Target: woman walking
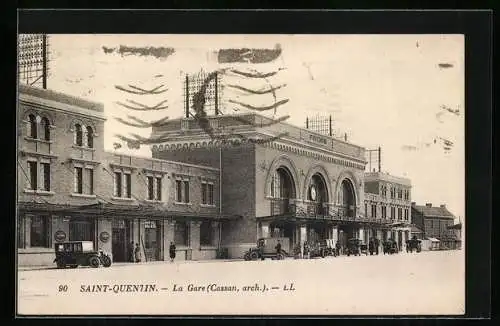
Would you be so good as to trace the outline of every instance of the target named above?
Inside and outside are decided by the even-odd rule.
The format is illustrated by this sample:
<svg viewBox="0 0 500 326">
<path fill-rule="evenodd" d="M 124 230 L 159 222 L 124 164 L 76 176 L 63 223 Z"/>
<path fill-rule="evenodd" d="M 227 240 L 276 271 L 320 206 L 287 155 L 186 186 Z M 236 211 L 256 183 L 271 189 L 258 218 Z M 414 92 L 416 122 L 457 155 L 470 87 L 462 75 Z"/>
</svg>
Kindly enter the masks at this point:
<svg viewBox="0 0 500 326">
<path fill-rule="evenodd" d="M 141 253 L 139 243 L 137 243 L 136 246 L 134 254 L 135 254 L 135 259 L 137 263 L 141 262 Z"/>
<path fill-rule="evenodd" d="M 170 242 L 169 253 L 171 262 L 173 262 L 175 258 L 176 254 L 176 247 L 174 243 L 172 242 Z"/>
</svg>

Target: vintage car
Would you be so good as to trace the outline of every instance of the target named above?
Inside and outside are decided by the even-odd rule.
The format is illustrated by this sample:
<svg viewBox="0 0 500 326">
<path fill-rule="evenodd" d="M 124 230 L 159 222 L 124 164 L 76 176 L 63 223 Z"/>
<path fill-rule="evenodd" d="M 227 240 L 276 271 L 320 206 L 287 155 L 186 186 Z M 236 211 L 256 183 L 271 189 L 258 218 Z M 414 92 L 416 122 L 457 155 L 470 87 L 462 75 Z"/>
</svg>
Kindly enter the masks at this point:
<svg viewBox="0 0 500 326">
<path fill-rule="evenodd" d="M 386 254 L 393 254 L 398 253 L 398 247 L 396 241 L 395 241 L 392 239 L 387 239 L 383 244 L 383 253 Z"/>
<path fill-rule="evenodd" d="M 311 252 L 310 257 L 316 257 L 337 256 L 337 254 L 335 248 L 335 244 L 333 239 L 324 239 L 315 243 L 315 245 L 311 248 Z"/>
<path fill-rule="evenodd" d="M 412 253 L 415 249 L 417 253 L 421 251 L 421 240 L 420 240 L 415 237 L 414 238 L 406 241 L 406 251 Z"/>
<path fill-rule="evenodd" d="M 79 266 L 90 266 L 96 268 L 100 266 L 108 267 L 111 266 L 112 260 L 110 255 L 100 250 L 95 250 L 92 241 L 73 241 L 69 242 L 55 243 L 55 256 L 54 263 L 56 263 L 58 268 L 67 268 L 65 267 L 75 268 Z"/>
<path fill-rule="evenodd" d="M 257 248 L 252 248 L 244 254 L 244 259 L 247 261 L 252 260 L 256 260 L 268 258 L 280 260 L 284 259 L 289 255 L 284 248 L 289 248 L 289 238 L 260 238 L 257 242 Z M 280 253 L 278 253 L 276 247 L 279 241 L 282 249 Z"/>
<path fill-rule="evenodd" d="M 362 243 L 360 239 L 354 238 L 350 238 L 352 239 L 348 239 L 347 247 L 346 250 L 347 256 L 354 255 L 360 256 L 361 254 L 361 249 Z M 366 251 L 366 244 L 365 246 L 365 253 Z"/>
</svg>

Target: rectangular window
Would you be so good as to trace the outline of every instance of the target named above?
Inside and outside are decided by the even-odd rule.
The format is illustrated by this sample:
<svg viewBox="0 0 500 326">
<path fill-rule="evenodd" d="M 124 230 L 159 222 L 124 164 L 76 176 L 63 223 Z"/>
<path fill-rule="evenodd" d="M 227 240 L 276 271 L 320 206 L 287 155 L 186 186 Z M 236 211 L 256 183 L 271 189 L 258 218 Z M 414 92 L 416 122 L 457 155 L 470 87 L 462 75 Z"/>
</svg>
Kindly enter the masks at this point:
<svg viewBox="0 0 500 326">
<path fill-rule="evenodd" d="M 160 177 L 156 177 L 156 200 L 161 201 L 162 199 L 162 178 Z"/>
<path fill-rule="evenodd" d="M 126 193 L 125 191 L 126 198 L 131 198 L 131 174 L 129 173 L 125 173 L 125 181 Z"/>
<path fill-rule="evenodd" d="M 30 180 L 29 181 L 29 189 L 33 190 L 37 190 L 37 174 L 38 176 L 37 169 L 37 162 L 32 161 L 28 161 L 28 172 Z"/>
<path fill-rule="evenodd" d="M 396 211 L 395 207 L 391 207 L 391 219 L 396 219 Z"/>
<path fill-rule="evenodd" d="M 74 170 L 75 181 L 74 188 L 75 193 L 82 194 L 83 192 L 83 183 L 82 168 L 80 167 L 75 167 Z"/>
<path fill-rule="evenodd" d="M 212 184 L 208 184 L 208 204 L 210 205 L 214 205 L 214 185 Z"/>
<path fill-rule="evenodd" d="M 204 182 L 203 184 L 202 182 L 202 204 L 209 205 L 214 205 L 214 186 L 213 184 Z"/>
<path fill-rule="evenodd" d="M 122 174 L 119 172 L 115 172 L 114 175 L 114 196 L 117 197 L 121 197 L 122 195 Z"/>
<path fill-rule="evenodd" d="M 94 221 L 87 219 L 74 218 L 70 220 L 69 225 L 69 241 L 94 241 L 95 232 L 94 234 L 95 228 Z"/>
<path fill-rule="evenodd" d="M 148 198 L 149 200 L 153 200 L 154 198 L 154 178 L 152 176 L 148 176 L 147 178 L 148 192 Z"/>
<path fill-rule="evenodd" d="M 382 206 L 382 213 L 381 211 L 382 215 L 382 218 L 386 218 L 387 217 L 386 206 Z"/>
<path fill-rule="evenodd" d="M 41 189 L 45 191 L 50 191 L 50 164 L 48 163 L 41 163 L 41 176 L 42 174 L 41 183 Z"/>
<path fill-rule="evenodd" d="M 30 247 L 38 247 L 49 248 L 51 247 L 50 240 L 51 239 L 50 234 L 50 224 L 47 216 L 31 216 L 30 235 Z"/>
<path fill-rule="evenodd" d="M 184 198 L 183 198 L 185 203 L 189 203 L 190 202 L 189 189 L 189 181 L 184 181 Z"/>
<path fill-rule="evenodd" d="M 212 245 L 213 235 L 212 225 L 211 221 L 203 221 L 200 226 L 200 245 Z"/>
<path fill-rule="evenodd" d="M 182 202 L 182 181 L 180 180 L 176 180 L 176 202 Z"/>
<path fill-rule="evenodd" d="M 402 219 L 402 208 L 398 208 L 398 219 Z"/>
<path fill-rule="evenodd" d="M 376 218 L 377 216 L 377 206 L 375 205 L 371 205 L 372 217 Z"/>
<path fill-rule="evenodd" d="M 17 237 L 18 235 L 17 242 L 17 248 L 25 248 L 25 244 L 26 244 L 25 240 L 26 226 L 25 228 L 26 219 L 23 217 L 25 216 L 18 216 L 17 221 Z"/>
<path fill-rule="evenodd" d="M 86 178 L 86 188 L 87 192 L 89 195 L 93 195 L 94 193 L 94 170 L 90 168 L 86 168 L 85 170 Z"/>
<path fill-rule="evenodd" d="M 365 210 L 365 216 L 368 216 L 367 208 L 367 204 L 365 202 L 365 206 L 363 207 L 365 207 L 364 212 Z"/>
<path fill-rule="evenodd" d="M 177 222 L 175 223 L 174 232 L 174 241 L 176 245 L 187 246 L 189 245 L 189 225 L 185 222 Z"/>
</svg>

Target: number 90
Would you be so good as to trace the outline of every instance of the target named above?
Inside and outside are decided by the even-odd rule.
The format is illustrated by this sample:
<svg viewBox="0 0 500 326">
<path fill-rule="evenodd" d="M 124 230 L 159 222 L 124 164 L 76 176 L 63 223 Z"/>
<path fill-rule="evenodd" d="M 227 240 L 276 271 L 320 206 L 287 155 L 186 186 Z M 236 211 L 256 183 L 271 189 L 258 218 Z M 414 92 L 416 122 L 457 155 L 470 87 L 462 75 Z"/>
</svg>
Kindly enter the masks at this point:
<svg viewBox="0 0 500 326">
<path fill-rule="evenodd" d="M 59 285 L 58 290 L 60 292 L 67 292 L 68 288 L 68 286 L 66 285 Z"/>
</svg>

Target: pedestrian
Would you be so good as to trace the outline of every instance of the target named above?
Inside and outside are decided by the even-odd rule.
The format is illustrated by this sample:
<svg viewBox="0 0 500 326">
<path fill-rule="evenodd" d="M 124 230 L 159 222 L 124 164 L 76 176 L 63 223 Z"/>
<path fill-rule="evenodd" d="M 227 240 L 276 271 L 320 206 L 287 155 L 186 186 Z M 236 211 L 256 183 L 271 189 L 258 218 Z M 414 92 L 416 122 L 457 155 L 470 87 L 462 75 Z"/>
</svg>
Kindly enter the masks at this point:
<svg viewBox="0 0 500 326">
<path fill-rule="evenodd" d="M 129 245 L 128 250 L 129 262 L 135 262 L 134 253 L 134 242 L 132 241 Z"/>
<path fill-rule="evenodd" d="M 375 249 L 376 255 L 379 255 L 379 249 L 380 243 L 378 239 L 379 238 L 375 238 L 374 240 L 375 244 Z"/>
<path fill-rule="evenodd" d="M 142 262 L 141 261 L 141 253 L 139 243 L 136 244 L 134 255 L 135 253 L 135 259 L 136 263 Z"/>
<path fill-rule="evenodd" d="M 174 242 L 171 241 L 170 244 L 169 249 L 170 261 L 173 262 L 176 256 L 176 247 L 174 243 Z"/>
<path fill-rule="evenodd" d="M 340 255 L 341 247 L 340 243 L 341 242 L 337 241 L 335 246 L 336 256 L 339 256 Z"/>
<path fill-rule="evenodd" d="M 277 253 L 278 259 L 279 259 L 281 252 L 281 244 L 279 239 L 277 242 L 277 244 L 275 248 Z"/>
</svg>

